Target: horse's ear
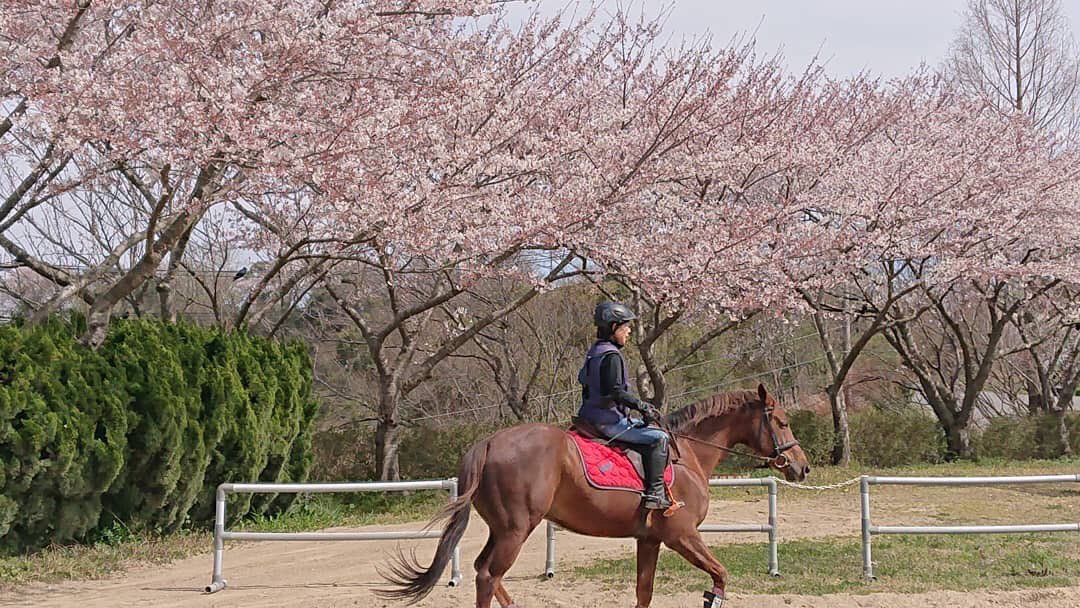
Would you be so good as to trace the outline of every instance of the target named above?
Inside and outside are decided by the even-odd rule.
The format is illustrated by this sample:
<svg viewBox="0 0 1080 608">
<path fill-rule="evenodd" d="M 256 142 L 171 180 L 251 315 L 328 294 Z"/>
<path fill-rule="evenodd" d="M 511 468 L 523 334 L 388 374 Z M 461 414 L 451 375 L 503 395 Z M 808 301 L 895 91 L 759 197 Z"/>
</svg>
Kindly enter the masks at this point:
<svg viewBox="0 0 1080 608">
<path fill-rule="evenodd" d="M 758 395 L 760 399 L 763 404 L 767 404 L 767 392 L 763 384 L 759 382 L 758 391 Z"/>
</svg>

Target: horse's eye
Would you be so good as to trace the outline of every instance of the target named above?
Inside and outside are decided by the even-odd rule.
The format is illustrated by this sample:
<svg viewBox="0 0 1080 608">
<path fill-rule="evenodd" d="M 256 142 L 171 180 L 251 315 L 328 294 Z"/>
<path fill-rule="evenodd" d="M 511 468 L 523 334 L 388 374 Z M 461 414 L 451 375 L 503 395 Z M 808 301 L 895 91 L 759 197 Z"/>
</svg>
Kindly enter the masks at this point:
<svg viewBox="0 0 1080 608">
<path fill-rule="evenodd" d="M 788 422 L 784 421 L 778 421 L 778 426 L 781 428 L 788 428 L 789 425 Z"/>
</svg>

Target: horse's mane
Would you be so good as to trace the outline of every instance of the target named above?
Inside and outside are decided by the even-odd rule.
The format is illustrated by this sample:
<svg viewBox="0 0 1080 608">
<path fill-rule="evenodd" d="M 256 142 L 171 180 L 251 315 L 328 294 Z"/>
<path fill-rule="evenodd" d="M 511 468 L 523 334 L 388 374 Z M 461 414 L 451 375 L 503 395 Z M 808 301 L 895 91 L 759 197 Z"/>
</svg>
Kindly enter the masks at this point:
<svg viewBox="0 0 1080 608">
<path fill-rule="evenodd" d="M 753 391 L 735 391 L 731 392 L 718 393 L 675 411 L 664 417 L 664 425 L 673 432 L 683 432 L 707 418 L 737 410 L 758 399 L 757 393 Z"/>
</svg>

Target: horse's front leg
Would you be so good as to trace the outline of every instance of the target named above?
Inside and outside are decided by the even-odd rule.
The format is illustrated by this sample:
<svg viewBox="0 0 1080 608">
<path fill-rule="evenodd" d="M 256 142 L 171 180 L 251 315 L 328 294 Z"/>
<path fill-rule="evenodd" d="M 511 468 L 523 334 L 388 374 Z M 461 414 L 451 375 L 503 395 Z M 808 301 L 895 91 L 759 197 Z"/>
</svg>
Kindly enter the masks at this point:
<svg viewBox="0 0 1080 608">
<path fill-rule="evenodd" d="M 705 593 L 705 608 L 719 608 L 725 599 L 728 574 L 725 568 L 711 553 L 698 531 L 694 529 L 691 533 L 664 542 L 671 548 L 677 552 L 693 565 L 709 574 L 713 583 L 712 591 Z"/>
<path fill-rule="evenodd" d="M 637 602 L 637 608 L 649 608 L 653 594 L 655 573 L 660 545 L 660 541 L 652 539 L 638 539 L 637 544 L 637 584 L 636 588 Z"/>
</svg>

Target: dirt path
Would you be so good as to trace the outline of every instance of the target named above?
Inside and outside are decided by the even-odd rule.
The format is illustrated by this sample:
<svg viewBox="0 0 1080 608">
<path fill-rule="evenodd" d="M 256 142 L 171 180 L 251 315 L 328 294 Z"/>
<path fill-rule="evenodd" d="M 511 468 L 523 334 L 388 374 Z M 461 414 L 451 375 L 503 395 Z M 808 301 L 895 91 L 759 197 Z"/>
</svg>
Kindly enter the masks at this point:
<svg viewBox="0 0 1080 608">
<path fill-rule="evenodd" d="M 382 567 L 397 546 L 416 549 L 421 561 L 428 560 L 435 544 L 430 541 L 392 542 L 285 543 L 252 543 L 227 546 L 223 566 L 229 589 L 207 596 L 200 592 L 210 579 L 212 561 L 211 552 L 165 566 L 139 568 L 107 580 L 32 586 L 0 597 L 0 606 L 31 606 L 43 608 L 198 607 L 249 607 L 388 608 L 395 605 L 378 600 L 371 591 L 380 581 L 376 567 Z M 1080 587 L 1058 589 L 996 592 L 806 596 L 788 595 L 733 595 L 727 607 L 784 608 L 794 607 L 885 608 L 1034 606 L 1040 608 L 1075 608 L 1080 605 Z M 572 583 L 564 577 L 544 581 L 545 537 L 542 525 L 530 538 L 507 578 L 507 587 L 522 608 L 593 608 L 633 605 L 632 573 L 621 588 L 606 588 L 596 583 Z M 779 523 L 782 539 L 858 533 L 858 510 L 851 508 L 849 496 L 815 500 L 812 508 L 782 510 Z M 453 590 L 440 586 L 418 607 L 470 607 L 473 592 L 471 562 L 486 539 L 486 527 L 474 516 L 462 543 L 463 585 Z M 634 545 L 630 540 L 588 538 L 560 531 L 557 541 L 558 571 L 567 572 L 573 563 L 632 552 Z M 732 522 L 765 522 L 765 501 L 756 498 L 751 501 L 716 501 L 710 511 Z M 688 593 L 656 598 L 654 608 L 683 608 L 701 605 L 700 594 Z M 762 535 L 723 535 L 724 541 L 762 540 Z M 378 530 L 417 528 L 413 525 L 381 526 Z"/>
</svg>

